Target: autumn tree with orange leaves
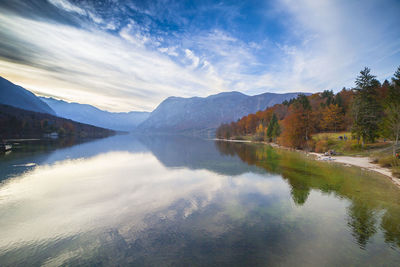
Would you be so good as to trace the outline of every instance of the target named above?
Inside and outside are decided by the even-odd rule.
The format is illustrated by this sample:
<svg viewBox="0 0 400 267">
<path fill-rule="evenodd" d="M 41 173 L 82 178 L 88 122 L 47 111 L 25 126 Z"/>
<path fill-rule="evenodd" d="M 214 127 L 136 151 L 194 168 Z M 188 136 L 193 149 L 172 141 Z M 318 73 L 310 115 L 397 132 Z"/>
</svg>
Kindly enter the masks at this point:
<svg viewBox="0 0 400 267">
<path fill-rule="evenodd" d="M 299 95 L 295 102 L 291 105 L 289 109 L 289 113 L 283 121 L 283 131 L 281 136 L 281 140 L 283 144 L 290 147 L 301 148 L 308 148 L 308 143 L 315 128 L 315 122 L 313 119 L 314 116 L 308 99 L 305 95 Z"/>
<path fill-rule="evenodd" d="M 344 129 L 343 128 L 343 126 L 344 118 L 343 109 L 336 104 L 330 104 L 329 106 L 325 108 L 322 112 L 322 118 L 321 125 L 324 130 L 337 132 L 335 131 L 340 130 Z"/>
</svg>

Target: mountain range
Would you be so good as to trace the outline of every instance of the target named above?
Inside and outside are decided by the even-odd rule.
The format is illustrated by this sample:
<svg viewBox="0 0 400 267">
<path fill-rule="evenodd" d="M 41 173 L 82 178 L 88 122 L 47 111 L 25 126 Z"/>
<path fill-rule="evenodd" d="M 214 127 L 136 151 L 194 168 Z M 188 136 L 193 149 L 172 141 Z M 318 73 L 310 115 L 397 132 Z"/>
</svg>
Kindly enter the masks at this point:
<svg viewBox="0 0 400 267">
<path fill-rule="evenodd" d="M 122 131 L 131 131 L 148 118 L 150 113 L 148 112 L 139 112 L 135 111 L 127 112 L 108 112 L 87 104 L 71 103 L 52 98 L 40 97 L 40 99 L 52 108 L 59 117 L 67 118 L 79 122 L 94 125 L 99 127 Z"/>
<path fill-rule="evenodd" d="M 160 103 L 151 113 L 134 111 L 128 112 L 108 112 L 86 104 L 72 103 L 57 99 L 37 96 L 31 92 L 0 77 L 0 104 L 7 105 L 31 111 L 49 114 L 79 122 L 113 130 L 126 131 L 135 131 L 143 133 L 178 133 L 213 134 L 218 126 L 222 123 L 228 123 L 239 119 L 247 115 L 296 97 L 299 93 L 286 93 L 282 94 L 272 93 L 267 93 L 251 96 L 238 92 L 225 92 L 205 97 L 193 97 L 189 98 L 177 97 L 169 97 Z"/>
<path fill-rule="evenodd" d="M 150 115 L 148 119 L 138 126 L 138 130 L 142 131 L 171 133 L 180 132 L 194 133 L 205 132 L 213 133 L 220 124 L 235 121 L 246 115 L 250 114 L 290 99 L 297 97 L 298 93 L 287 93 L 283 94 L 267 93 L 251 96 L 238 92 L 224 92 L 203 98 L 199 97 L 186 98 L 178 97 L 170 97 L 163 101 Z"/>
<path fill-rule="evenodd" d="M 47 104 L 39 99 L 36 95 L 20 86 L 14 84 L 4 78 L 0 77 L 0 104 L 8 105 L 14 107 L 36 112 L 49 114 L 54 115 L 56 114 Z"/>
</svg>

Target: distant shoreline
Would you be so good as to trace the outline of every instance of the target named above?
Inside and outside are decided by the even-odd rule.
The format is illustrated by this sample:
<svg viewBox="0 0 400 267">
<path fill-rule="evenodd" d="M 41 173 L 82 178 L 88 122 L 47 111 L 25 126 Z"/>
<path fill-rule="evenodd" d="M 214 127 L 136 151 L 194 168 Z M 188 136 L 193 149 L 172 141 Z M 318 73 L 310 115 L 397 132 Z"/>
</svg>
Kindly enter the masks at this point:
<svg viewBox="0 0 400 267">
<path fill-rule="evenodd" d="M 303 150 L 295 149 L 279 145 L 275 143 L 262 142 L 258 142 L 247 140 L 242 140 L 220 139 L 216 138 L 212 140 L 219 141 L 229 142 L 244 143 L 251 143 L 269 145 L 272 147 L 282 149 L 303 153 L 309 155 L 313 155 L 315 160 L 328 162 L 339 163 L 344 165 L 349 167 L 349 165 L 358 167 L 362 169 L 376 172 L 385 176 L 391 180 L 393 184 L 400 188 L 400 179 L 394 176 L 389 168 L 382 167 L 377 164 L 373 163 L 370 157 L 343 156 L 326 156 L 322 153 L 312 152 L 308 152 Z"/>
</svg>

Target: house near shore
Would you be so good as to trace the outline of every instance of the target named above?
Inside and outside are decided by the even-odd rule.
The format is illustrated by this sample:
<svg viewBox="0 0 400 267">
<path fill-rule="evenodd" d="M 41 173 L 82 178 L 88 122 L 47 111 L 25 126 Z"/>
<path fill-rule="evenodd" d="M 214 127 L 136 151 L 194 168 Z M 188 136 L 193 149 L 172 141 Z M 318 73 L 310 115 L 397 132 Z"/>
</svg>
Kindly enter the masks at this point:
<svg viewBox="0 0 400 267">
<path fill-rule="evenodd" d="M 45 138 L 58 139 L 59 137 L 58 133 L 56 132 L 51 132 L 53 133 L 44 134 L 44 136 Z"/>
</svg>

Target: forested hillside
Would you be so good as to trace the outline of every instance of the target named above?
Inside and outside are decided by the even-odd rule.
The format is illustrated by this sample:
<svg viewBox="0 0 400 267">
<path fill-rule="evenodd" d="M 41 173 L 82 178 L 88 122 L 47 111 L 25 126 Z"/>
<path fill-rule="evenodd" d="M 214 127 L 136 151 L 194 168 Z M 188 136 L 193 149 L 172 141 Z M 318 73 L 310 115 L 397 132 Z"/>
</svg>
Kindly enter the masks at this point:
<svg viewBox="0 0 400 267">
<path fill-rule="evenodd" d="M 278 103 L 295 97 L 300 93 L 289 93 L 283 94 L 267 93 L 251 96 L 238 92 L 226 92 L 206 97 L 194 97 L 190 98 L 176 97 L 170 97 L 163 101 L 150 115 L 148 119 L 138 126 L 139 131 L 152 133 L 156 132 L 173 133 L 211 133 L 214 135 L 216 129 L 220 124 L 236 120 L 245 115 L 259 111 Z"/>
<path fill-rule="evenodd" d="M 318 133 L 344 131 L 351 132 L 350 136 L 341 135 L 341 138 L 350 138 L 357 141 L 356 145 L 362 147 L 369 143 L 373 143 L 379 137 L 393 141 L 393 154 L 399 141 L 400 128 L 400 66 L 389 83 L 387 79 L 381 84 L 371 72 L 369 68 L 363 69 L 355 80 L 355 87 L 350 89 L 344 88 L 339 92 L 335 94 L 331 91 L 326 91 L 308 96 L 300 95 L 298 97 L 250 115 L 246 116 L 235 122 L 228 124 L 222 124 L 217 130 L 216 137 L 227 139 L 240 139 L 250 136 L 253 140 L 264 141 L 273 141 L 285 146 L 302 149 L 323 151 L 328 145 L 326 140 L 315 140 L 312 136 Z"/>
<path fill-rule="evenodd" d="M 65 136 L 88 137 L 103 137 L 115 134 L 114 131 L 85 124 L 76 122 L 71 120 L 57 117 L 49 114 L 30 111 L 21 109 L 6 105 L 0 105 L 0 139 L 13 138 L 42 138 L 45 134 L 56 133 L 61 137 Z"/>
</svg>

